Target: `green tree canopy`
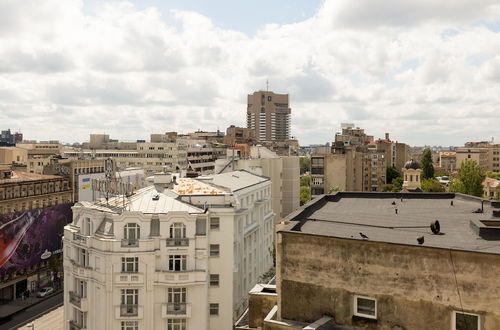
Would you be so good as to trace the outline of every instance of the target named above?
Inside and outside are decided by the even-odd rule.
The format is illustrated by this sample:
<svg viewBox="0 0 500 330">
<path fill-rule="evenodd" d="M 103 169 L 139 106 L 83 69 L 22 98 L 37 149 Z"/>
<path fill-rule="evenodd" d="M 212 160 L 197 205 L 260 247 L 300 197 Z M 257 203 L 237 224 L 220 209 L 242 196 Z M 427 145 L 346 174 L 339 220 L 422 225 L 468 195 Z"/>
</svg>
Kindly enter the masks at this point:
<svg viewBox="0 0 500 330">
<path fill-rule="evenodd" d="M 328 191 L 327 194 L 333 194 L 335 192 L 339 192 L 341 191 L 340 187 L 336 186 L 331 187 Z"/>
<path fill-rule="evenodd" d="M 421 187 L 423 191 L 428 192 L 444 192 L 445 190 L 444 186 L 437 180 L 434 178 L 430 178 L 432 179 L 428 179 L 421 181 Z"/>
<path fill-rule="evenodd" d="M 309 187 L 310 185 L 311 180 L 311 176 L 309 175 L 305 175 L 300 178 L 300 186 L 304 186 Z"/>
<path fill-rule="evenodd" d="M 449 190 L 451 192 L 457 192 L 480 197 L 483 196 L 483 188 L 482 183 L 484 179 L 484 175 L 481 174 L 481 168 L 475 160 L 469 160 L 465 159 L 462 163 L 458 174 L 450 185 Z"/>
<path fill-rule="evenodd" d="M 397 178 L 402 176 L 400 172 L 396 167 L 392 166 L 387 166 L 386 171 L 386 182 L 389 184 L 391 184 L 393 180 Z"/>
<path fill-rule="evenodd" d="M 393 192 L 398 192 L 402 190 L 403 180 L 403 178 L 402 177 L 398 177 L 394 179 L 393 178 L 392 184 L 393 188 L 392 189 Z"/>
<path fill-rule="evenodd" d="M 310 171 L 310 158 L 309 156 L 299 157 L 300 174 L 303 174 Z"/>
<path fill-rule="evenodd" d="M 432 164 L 432 154 L 430 149 L 426 148 L 423 152 L 421 158 L 422 178 L 423 180 L 428 179 L 434 178 L 434 168 Z"/>
<path fill-rule="evenodd" d="M 304 205 L 305 204 L 311 200 L 311 195 L 310 188 L 305 186 L 301 186 L 300 189 L 300 205 Z"/>
</svg>

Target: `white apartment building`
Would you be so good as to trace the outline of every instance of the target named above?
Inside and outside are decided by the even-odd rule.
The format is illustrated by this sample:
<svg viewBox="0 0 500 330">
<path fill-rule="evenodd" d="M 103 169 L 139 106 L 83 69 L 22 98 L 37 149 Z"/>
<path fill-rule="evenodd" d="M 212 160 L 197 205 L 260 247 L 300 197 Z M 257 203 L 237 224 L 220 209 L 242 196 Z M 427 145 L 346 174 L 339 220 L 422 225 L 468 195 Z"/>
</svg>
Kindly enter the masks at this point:
<svg viewBox="0 0 500 330">
<path fill-rule="evenodd" d="M 246 309 L 247 293 L 258 281 L 260 276 L 272 267 L 273 221 L 274 214 L 271 207 L 271 184 L 270 179 L 243 171 L 235 171 L 197 179 L 182 178 L 177 179 L 169 174 L 155 175 L 155 185 L 141 189 L 127 199 L 119 197 L 99 202 L 82 202 L 74 205 L 74 222 L 64 228 L 64 262 L 65 282 L 64 309 L 65 329 L 176 330 L 230 330 L 236 318 Z"/>
</svg>

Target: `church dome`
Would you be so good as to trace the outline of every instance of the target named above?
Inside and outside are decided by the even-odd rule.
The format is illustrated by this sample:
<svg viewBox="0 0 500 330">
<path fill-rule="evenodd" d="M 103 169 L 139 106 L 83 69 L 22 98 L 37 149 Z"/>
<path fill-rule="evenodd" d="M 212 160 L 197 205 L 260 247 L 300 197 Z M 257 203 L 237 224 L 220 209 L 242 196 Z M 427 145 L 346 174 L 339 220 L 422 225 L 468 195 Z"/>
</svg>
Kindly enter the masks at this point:
<svg viewBox="0 0 500 330">
<path fill-rule="evenodd" d="M 420 169 L 420 164 L 416 161 L 412 159 L 411 160 L 405 163 L 404 168 L 407 169 L 412 169 L 417 170 L 415 169 Z"/>
</svg>

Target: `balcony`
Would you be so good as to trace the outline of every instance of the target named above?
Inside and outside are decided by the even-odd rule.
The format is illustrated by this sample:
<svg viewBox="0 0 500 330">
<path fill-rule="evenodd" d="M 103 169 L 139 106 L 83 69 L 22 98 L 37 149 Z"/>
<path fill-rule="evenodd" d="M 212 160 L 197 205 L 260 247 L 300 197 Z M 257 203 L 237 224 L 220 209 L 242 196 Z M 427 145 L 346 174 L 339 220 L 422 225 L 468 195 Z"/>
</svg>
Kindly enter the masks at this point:
<svg viewBox="0 0 500 330">
<path fill-rule="evenodd" d="M 75 233 L 77 232 L 73 233 L 73 240 L 76 242 L 74 243 L 86 244 L 87 242 L 87 237 L 79 233 Z"/>
<path fill-rule="evenodd" d="M 154 281 L 156 285 L 181 285 L 198 284 L 202 283 L 206 281 L 206 274 L 205 270 L 199 270 L 177 271 L 162 270 L 157 269 L 154 276 Z"/>
<path fill-rule="evenodd" d="M 166 246 L 169 247 L 189 246 L 189 238 L 167 238 L 166 241 Z"/>
<path fill-rule="evenodd" d="M 130 317 L 134 317 L 138 316 L 138 311 L 139 309 L 137 304 L 121 304 L 120 307 L 120 316 Z"/>
<path fill-rule="evenodd" d="M 69 323 L 69 329 L 72 330 L 85 330 L 86 328 L 82 325 L 78 324 L 76 321 L 70 320 Z"/>
<path fill-rule="evenodd" d="M 122 239 L 121 243 L 121 247 L 138 247 L 139 245 L 139 240 L 137 239 Z"/>
<path fill-rule="evenodd" d="M 72 291 L 70 291 L 69 294 L 69 299 L 70 303 L 71 303 L 76 306 L 80 308 L 81 306 L 81 297 L 79 295 Z"/>
<path fill-rule="evenodd" d="M 184 318 L 188 317 L 188 319 L 191 315 L 191 305 L 186 303 L 168 303 L 162 305 L 162 318 Z"/>
</svg>

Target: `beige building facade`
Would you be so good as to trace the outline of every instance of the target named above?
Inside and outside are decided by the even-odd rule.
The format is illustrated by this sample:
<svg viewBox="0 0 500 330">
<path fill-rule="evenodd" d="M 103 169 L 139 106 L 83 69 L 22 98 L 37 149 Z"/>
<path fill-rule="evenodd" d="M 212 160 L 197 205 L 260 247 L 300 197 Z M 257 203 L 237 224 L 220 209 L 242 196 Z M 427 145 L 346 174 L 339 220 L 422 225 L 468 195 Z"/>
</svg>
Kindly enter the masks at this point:
<svg viewBox="0 0 500 330">
<path fill-rule="evenodd" d="M 28 159 L 28 153 L 26 149 L 15 147 L 0 147 L 0 164 L 12 164 L 27 165 Z"/>
</svg>

